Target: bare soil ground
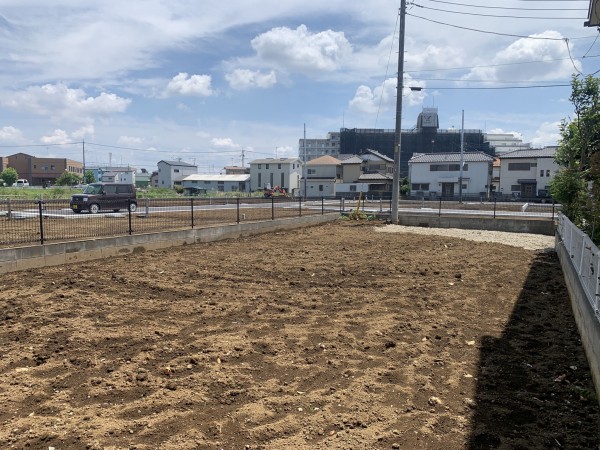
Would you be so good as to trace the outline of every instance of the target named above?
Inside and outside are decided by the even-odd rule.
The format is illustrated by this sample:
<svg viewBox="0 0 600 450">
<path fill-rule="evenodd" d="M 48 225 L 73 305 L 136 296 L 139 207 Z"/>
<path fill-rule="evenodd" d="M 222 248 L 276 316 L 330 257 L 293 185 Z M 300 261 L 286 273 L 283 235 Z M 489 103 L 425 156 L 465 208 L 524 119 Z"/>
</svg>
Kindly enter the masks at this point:
<svg viewBox="0 0 600 450">
<path fill-rule="evenodd" d="M 342 222 L 294 231 L 130 255 L 120 258 L 0 275 L 0 448 L 49 449 L 489 449 L 593 449 L 598 448 L 600 413 L 586 360 L 578 337 L 558 260 L 553 252 L 529 250 L 497 243 L 475 242 L 446 236 L 375 232 L 383 224 Z"/>
</svg>

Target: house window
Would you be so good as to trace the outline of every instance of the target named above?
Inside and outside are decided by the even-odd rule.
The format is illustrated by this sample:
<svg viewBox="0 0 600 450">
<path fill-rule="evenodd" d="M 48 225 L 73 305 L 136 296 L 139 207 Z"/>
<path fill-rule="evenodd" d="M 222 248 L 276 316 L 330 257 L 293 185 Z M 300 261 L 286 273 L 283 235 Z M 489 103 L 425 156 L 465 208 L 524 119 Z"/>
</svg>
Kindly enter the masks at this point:
<svg viewBox="0 0 600 450">
<path fill-rule="evenodd" d="M 258 169 L 261 169 L 262 168 L 262 164 L 258 164 Z"/>
<path fill-rule="evenodd" d="M 544 171 L 542 168 L 540 171 L 540 177 L 544 177 Z"/>
<path fill-rule="evenodd" d="M 269 164 L 265 164 L 265 168 L 268 169 L 269 169 Z"/>
<path fill-rule="evenodd" d="M 53 172 L 56 168 L 55 165 L 51 165 L 51 169 Z"/>
<path fill-rule="evenodd" d="M 415 191 L 429 191 L 429 183 L 413 183 L 412 186 L 412 190 Z"/>
<path fill-rule="evenodd" d="M 258 175 L 258 186 L 259 188 L 262 187 L 262 175 L 260 172 Z"/>
<path fill-rule="evenodd" d="M 217 188 L 219 192 L 224 192 L 224 185 L 218 185 Z"/>
<path fill-rule="evenodd" d="M 546 177 L 550 177 L 550 170 L 546 170 Z"/>
<path fill-rule="evenodd" d="M 521 190 L 521 185 L 519 184 L 515 184 L 517 185 L 511 185 L 511 191 L 515 191 L 520 192 Z"/>
<path fill-rule="evenodd" d="M 511 171 L 529 171 L 532 165 L 531 163 L 509 163 L 508 166 L 508 170 Z"/>
<path fill-rule="evenodd" d="M 270 181 L 269 181 L 272 188 L 274 185 L 274 174 L 272 173 L 268 174 L 270 175 Z"/>
<path fill-rule="evenodd" d="M 281 169 L 281 164 L 278 164 L 278 169 Z"/>
<path fill-rule="evenodd" d="M 281 173 L 280 186 L 283 187 L 285 186 L 285 177 L 284 173 Z"/>
<path fill-rule="evenodd" d="M 316 169 L 307 169 L 307 174 L 310 175 L 314 174 L 316 173 Z"/>
<path fill-rule="evenodd" d="M 350 185 L 349 187 L 349 191 L 352 192 L 356 192 L 357 190 L 357 186 L 355 185 Z"/>
<path fill-rule="evenodd" d="M 179 169 L 174 169 L 174 173 L 179 173 L 180 172 Z"/>
<path fill-rule="evenodd" d="M 430 171 L 460 171 L 460 164 L 431 164 L 430 167 Z"/>
<path fill-rule="evenodd" d="M 323 190 L 323 185 L 319 185 L 319 190 L 321 193 L 324 189 Z"/>
</svg>

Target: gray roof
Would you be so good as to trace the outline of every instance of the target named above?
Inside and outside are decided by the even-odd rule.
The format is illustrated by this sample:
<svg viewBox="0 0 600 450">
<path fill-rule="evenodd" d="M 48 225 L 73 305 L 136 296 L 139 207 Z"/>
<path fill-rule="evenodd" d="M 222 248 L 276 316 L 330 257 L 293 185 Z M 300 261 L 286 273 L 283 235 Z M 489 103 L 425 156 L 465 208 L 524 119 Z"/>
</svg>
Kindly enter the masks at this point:
<svg viewBox="0 0 600 450">
<path fill-rule="evenodd" d="M 452 162 L 460 163 L 461 159 L 461 152 L 454 152 L 452 153 L 419 153 L 415 154 L 410 158 L 409 163 L 429 163 Z M 463 152 L 463 162 L 493 162 L 494 158 L 486 153 L 480 152 Z"/>
<path fill-rule="evenodd" d="M 250 164 L 266 164 L 285 163 L 289 164 L 298 162 L 302 162 L 301 161 L 299 157 L 294 157 L 290 158 L 274 158 L 256 159 L 250 162 Z"/>
<path fill-rule="evenodd" d="M 197 166 L 192 164 L 187 163 L 180 161 L 176 161 L 162 160 L 158 162 L 161 163 L 161 162 L 171 166 L 175 166 L 190 167 L 197 168 Z"/>
<path fill-rule="evenodd" d="M 247 182 L 250 178 L 250 174 L 238 174 L 234 175 L 230 174 L 226 175 L 204 174 L 193 174 L 189 175 L 182 179 L 182 181 L 213 181 L 236 182 Z"/>
<path fill-rule="evenodd" d="M 362 164 L 363 162 L 362 158 L 361 158 L 358 156 L 352 156 L 352 157 L 342 160 L 342 164 Z"/>
<path fill-rule="evenodd" d="M 358 180 L 359 182 L 364 181 L 392 181 L 394 176 L 378 173 L 374 173 L 372 174 L 362 174 L 360 175 Z"/>
<path fill-rule="evenodd" d="M 366 151 L 377 157 L 382 159 L 385 161 L 390 162 L 394 162 L 394 159 L 387 157 L 389 156 L 384 155 L 377 151 L 372 149 L 366 149 Z"/>
<path fill-rule="evenodd" d="M 501 159 L 522 158 L 542 158 L 546 157 L 549 158 L 553 158 L 556 153 L 557 147 L 547 147 L 539 149 L 529 149 L 517 150 L 510 152 L 503 153 L 497 156 Z"/>
</svg>

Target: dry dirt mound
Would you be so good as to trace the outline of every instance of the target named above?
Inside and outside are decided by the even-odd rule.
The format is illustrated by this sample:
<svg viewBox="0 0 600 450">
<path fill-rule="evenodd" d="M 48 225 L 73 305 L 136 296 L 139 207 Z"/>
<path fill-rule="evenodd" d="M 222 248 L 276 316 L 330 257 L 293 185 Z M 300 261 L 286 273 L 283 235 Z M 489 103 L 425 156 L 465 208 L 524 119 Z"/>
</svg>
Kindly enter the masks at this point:
<svg viewBox="0 0 600 450">
<path fill-rule="evenodd" d="M 598 441 L 599 410 L 555 253 L 430 235 L 377 232 L 372 224 L 342 222 L 294 231 L 138 254 L 111 259 L 2 275 L 0 279 L 0 438 L 2 448 L 63 449 L 371 449 L 596 448 Z"/>
</svg>

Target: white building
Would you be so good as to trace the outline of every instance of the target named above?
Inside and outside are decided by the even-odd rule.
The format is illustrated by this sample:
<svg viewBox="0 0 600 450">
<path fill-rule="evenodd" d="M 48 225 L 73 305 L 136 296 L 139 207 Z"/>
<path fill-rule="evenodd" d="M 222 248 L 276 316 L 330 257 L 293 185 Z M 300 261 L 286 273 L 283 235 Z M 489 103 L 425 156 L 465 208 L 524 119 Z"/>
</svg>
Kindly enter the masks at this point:
<svg viewBox="0 0 600 450">
<path fill-rule="evenodd" d="M 196 174 L 197 172 L 197 166 L 180 161 L 170 161 L 162 160 L 158 162 L 158 188 L 172 188 L 176 185 L 180 186 L 182 180 L 189 175 Z"/>
<path fill-rule="evenodd" d="M 518 150 L 525 150 L 530 148 L 530 143 L 525 143 L 518 137 L 511 133 L 484 133 L 484 142 L 488 142 L 491 148 L 493 148 L 497 156 L 501 154 Z"/>
<path fill-rule="evenodd" d="M 558 165 L 554 159 L 557 147 L 547 147 L 540 149 L 519 150 L 500 155 L 500 193 L 505 196 L 525 198 L 544 197 L 548 196 L 549 184 L 559 169 Z"/>
<path fill-rule="evenodd" d="M 306 180 L 302 179 L 303 180 L 301 188 L 302 194 L 304 197 L 304 182 L 306 182 L 306 197 L 323 197 L 334 196 L 336 193 L 336 184 L 341 181 L 341 161 L 331 156 L 323 156 L 310 160 L 307 164 L 306 169 L 307 175 Z"/>
<path fill-rule="evenodd" d="M 415 154 L 408 162 L 409 167 L 410 195 L 413 196 L 454 198 L 460 196 L 461 169 L 461 153 L 445 153 Z M 462 176 L 462 196 L 487 196 L 491 189 L 492 173 L 492 166 L 494 158 L 482 152 L 464 152 L 462 156 L 463 165 Z"/>
<path fill-rule="evenodd" d="M 250 174 L 234 175 L 219 175 L 197 174 L 187 175 L 181 182 L 181 185 L 184 189 L 186 193 L 191 195 L 196 194 L 215 192 L 250 192 Z"/>
<path fill-rule="evenodd" d="M 323 156 L 332 156 L 336 157 L 340 151 L 340 132 L 329 132 L 325 139 L 320 138 L 316 139 L 300 139 L 298 153 L 300 158 L 304 160 L 305 155 L 307 161 Z"/>
<path fill-rule="evenodd" d="M 100 177 L 99 181 L 104 182 L 111 183 L 134 184 L 136 183 L 136 173 L 135 169 L 125 169 L 109 168 L 111 169 L 106 169 L 100 172 Z"/>
<path fill-rule="evenodd" d="M 296 157 L 291 158 L 277 158 L 257 159 L 250 162 L 251 190 L 254 191 L 279 186 L 289 192 L 293 192 L 300 187 L 300 179 L 302 175 L 302 161 Z"/>
<path fill-rule="evenodd" d="M 394 166 L 394 160 L 373 150 L 366 149 L 364 154 L 351 156 L 347 158 L 342 159 L 341 163 L 342 167 L 342 182 L 336 185 L 336 195 L 345 196 L 351 196 L 360 192 L 380 196 L 390 195 L 392 190 Z"/>
</svg>

